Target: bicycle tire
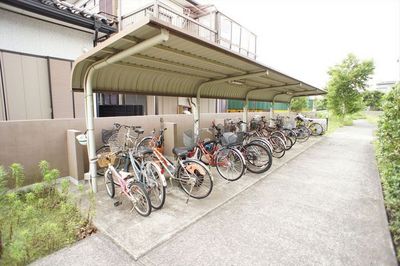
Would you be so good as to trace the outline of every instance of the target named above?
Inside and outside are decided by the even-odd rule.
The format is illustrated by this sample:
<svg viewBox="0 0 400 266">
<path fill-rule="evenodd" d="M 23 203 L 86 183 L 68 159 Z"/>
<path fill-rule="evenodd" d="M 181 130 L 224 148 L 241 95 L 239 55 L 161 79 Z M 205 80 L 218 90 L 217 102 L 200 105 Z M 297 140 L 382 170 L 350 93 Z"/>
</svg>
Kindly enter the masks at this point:
<svg viewBox="0 0 400 266">
<path fill-rule="evenodd" d="M 141 152 L 142 152 L 147 149 L 151 149 L 151 144 L 152 138 L 151 136 L 147 136 L 147 137 L 142 138 L 139 143 L 138 143 L 136 147 L 136 151 Z"/>
<path fill-rule="evenodd" d="M 310 136 L 310 132 L 308 128 L 304 126 L 301 126 L 297 128 L 297 138 L 299 142 L 304 142 L 308 140 Z"/>
<path fill-rule="evenodd" d="M 131 198 L 132 205 L 133 203 L 133 208 L 135 209 L 138 214 L 145 217 L 150 215 L 151 211 L 151 202 L 147 192 L 142 184 L 138 182 L 134 181 L 132 181 L 129 186 L 129 193 Z M 132 200 L 135 196 L 139 198 L 134 201 Z M 140 205 L 138 203 L 139 201 Z"/>
<path fill-rule="evenodd" d="M 245 171 L 246 167 L 246 163 L 244 158 L 240 151 L 236 149 L 225 147 L 223 147 L 216 152 L 215 157 L 216 167 L 217 171 L 221 177 L 229 181 L 235 181 L 241 178 L 243 175 Z M 231 176 L 228 174 L 223 173 L 223 169 L 222 166 L 224 166 L 225 164 L 228 168 L 236 170 L 237 174 Z M 225 161 L 226 158 L 232 159 L 239 163 L 239 170 L 235 169 L 237 168 L 235 167 L 232 168 L 232 162 L 228 161 L 230 162 Z"/>
<path fill-rule="evenodd" d="M 285 154 L 286 151 L 284 142 L 280 137 L 276 136 L 271 136 L 271 137 L 267 139 L 269 140 L 273 148 L 272 152 L 272 156 L 276 158 L 282 158 Z"/>
<path fill-rule="evenodd" d="M 265 147 L 265 145 L 258 144 L 259 143 L 254 143 L 249 143 L 243 146 L 244 153 L 243 151 L 242 153 L 246 160 L 246 166 L 249 171 L 253 173 L 263 173 L 269 170 L 272 165 L 272 155 L 269 149 Z M 267 161 L 261 161 L 257 158 L 262 154 L 267 157 Z M 259 162 L 259 164 L 256 164 L 257 159 Z"/>
<path fill-rule="evenodd" d="M 115 194 L 115 185 L 113 179 L 112 173 L 110 169 L 107 169 L 104 174 L 105 183 L 107 194 L 108 194 L 110 198 L 114 198 Z"/>
<path fill-rule="evenodd" d="M 155 209 L 161 209 L 165 203 L 166 195 L 166 182 L 165 178 L 161 172 L 161 171 L 156 163 L 149 161 L 144 165 L 143 171 L 145 171 L 144 178 L 144 183 L 150 199 L 151 206 Z"/>
<path fill-rule="evenodd" d="M 312 136 L 317 136 L 322 135 L 324 130 L 323 129 L 322 125 L 318 123 L 314 122 L 312 123 L 311 123 L 309 127 L 308 127 L 310 131 Z"/>
<path fill-rule="evenodd" d="M 297 137 L 295 131 L 291 129 L 285 128 L 287 129 L 283 129 L 283 131 L 287 137 L 291 139 L 293 144 L 292 146 L 296 144 L 297 140 Z"/>
<path fill-rule="evenodd" d="M 211 173 L 206 165 L 195 159 L 188 159 L 181 162 L 177 170 L 176 178 L 184 192 L 190 196 L 197 199 L 201 199 L 207 197 L 211 192 L 213 188 L 213 179 Z M 192 174 L 187 170 L 191 165 L 194 170 Z M 191 186 L 190 177 L 195 179 L 192 188 Z M 202 190 L 200 193 L 200 188 Z"/>
</svg>

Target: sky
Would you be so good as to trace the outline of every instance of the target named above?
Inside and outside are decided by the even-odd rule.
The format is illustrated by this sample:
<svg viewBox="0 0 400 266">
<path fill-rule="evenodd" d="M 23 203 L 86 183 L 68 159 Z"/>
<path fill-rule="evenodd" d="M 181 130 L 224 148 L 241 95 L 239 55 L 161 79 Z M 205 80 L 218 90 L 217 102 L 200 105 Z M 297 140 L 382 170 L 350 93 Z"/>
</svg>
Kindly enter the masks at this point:
<svg viewBox="0 0 400 266">
<path fill-rule="evenodd" d="M 375 72 L 370 83 L 372 85 L 378 82 L 400 80 L 400 63 L 396 60 L 400 59 L 400 0 L 245 0 L 197 0 L 202 4 L 214 4 L 220 11 L 238 22 L 257 35 L 257 61 L 307 83 L 324 89 L 330 76 L 326 73 L 330 67 L 340 63 L 350 52 L 362 60 L 373 59 L 375 66 Z"/>
</svg>

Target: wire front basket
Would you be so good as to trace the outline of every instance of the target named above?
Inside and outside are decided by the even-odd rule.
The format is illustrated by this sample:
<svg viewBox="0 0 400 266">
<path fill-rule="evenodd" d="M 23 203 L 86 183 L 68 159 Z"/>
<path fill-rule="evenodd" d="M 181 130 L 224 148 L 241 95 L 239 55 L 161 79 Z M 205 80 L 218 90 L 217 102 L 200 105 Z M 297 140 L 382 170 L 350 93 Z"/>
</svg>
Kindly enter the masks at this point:
<svg viewBox="0 0 400 266">
<path fill-rule="evenodd" d="M 224 145 L 240 144 L 243 143 L 244 136 L 244 132 L 239 132 L 235 133 L 231 132 L 226 132 L 225 134 L 224 132 L 221 138 L 221 143 Z"/>
<path fill-rule="evenodd" d="M 110 148 L 110 150 L 112 153 L 116 153 L 120 151 L 124 150 L 125 144 L 125 136 L 124 134 L 120 132 L 116 132 L 108 139 L 108 143 Z"/>
<path fill-rule="evenodd" d="M 99 167 L 103 168 L 107 167 L 109 163 L 113 165 L 114 165 L 115 161 L 117 157 L 114 153 L 103 153 L 98 156 L 97 164 L 98 162 Z"/>
</svg>

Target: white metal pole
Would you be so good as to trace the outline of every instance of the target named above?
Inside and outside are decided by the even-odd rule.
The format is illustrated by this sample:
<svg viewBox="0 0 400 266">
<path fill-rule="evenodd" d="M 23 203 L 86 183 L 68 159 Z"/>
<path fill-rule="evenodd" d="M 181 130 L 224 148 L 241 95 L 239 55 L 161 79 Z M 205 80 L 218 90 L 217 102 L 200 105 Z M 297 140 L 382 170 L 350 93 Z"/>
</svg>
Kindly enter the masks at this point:
<svg viewBox="0 0 400 266">
<path fill-rule="evenodd" d="M 245 132 L 247 130 L 248 116 L 248 98 L 247 96 L 244 102 L 243 111 L 243 117 L 242 119 L 244 123 L 242 124 L 241 125 L 241 130 Z"/>
<path fill-rule="evenodd" d="M 98 61 L 94 63 L 90 66 L 85 74 L 84 92 L 85 94 L 86 122 L 88 143 L 89 173 L 93 192 L 97 193 L 97 182 L 96 178 L 97 172 L 97 167 L 96 162 L 97 158 L 95 145 L 94 126 L 94 111 L 93 88 L 93 77 L 95 70 L 98 70 L 110 64 L 116 63 L 126 57 L 140 52 L 160 43 L 167 41 L 169 38 L 169 33 L 166 29 L 162 29 L 160 34 L 141 42 L 140 43 L 114 55 L 106 59 Z"/>
<path fill-rule="evenodd" d="M 85 93 L 86 121 L 88 145 L 89 169 L 89 174 L 92 187 L 92 190 L 95 194 L 97 191 L 97 182 L 96 177 L 97 173 L 96 156 L 95 140 L 94 133 L 94 113 L 93 94 L 92 81 L 94 70 L 93 68 L 90 68 L 87 74 L 85 82 Z"/>
</svg>

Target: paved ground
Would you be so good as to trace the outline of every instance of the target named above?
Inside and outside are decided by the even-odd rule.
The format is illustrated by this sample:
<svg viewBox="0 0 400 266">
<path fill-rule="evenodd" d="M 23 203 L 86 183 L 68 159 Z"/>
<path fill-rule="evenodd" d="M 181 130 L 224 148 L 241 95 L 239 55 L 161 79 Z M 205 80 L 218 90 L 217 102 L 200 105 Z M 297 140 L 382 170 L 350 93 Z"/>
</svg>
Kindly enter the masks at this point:
<svg viewBox="0 0 400 266">
<path fill-rule="evenodd" d="M 63 251 L 39 261 L 36 265 L 81 265 L 84 261 L 91 265 L 128 264 L 161 265 L 300 265 L 320 264 L 339 265 L 396 265 L 383 204 L 381 189 L 371 142 L 373 127 L 363 121 L 356 121 L 354 126 L 342 128 L 313 146 L 289 162 L 279 162 L 284 165 L 265 178 L 254 179 L 235 194 L 228 198 L 218 199 L 225 203 L 217 205 L 212 209 L 203 209 L 198 218 L 194 217 L 179 225 L 183 227 L 179 230 L 161 230 L 158 235 L 151 231 L 154 243 L 149 250 L 144 249 L 139 253 L 129 252 L 136 247 L 125 247 L 126 253 L 120 250 L 117 245 L 105 240 L 105 236 L 100 234 Z M 162 219 L 162 211 L 149 218 L 146 223 L 135 217 L 129 222 L 134 225 L 131 229 L 149 226 L 152 220 Z M 176 220 L 184 220 L 186 213 L 167 211 L 165 216 L 169 223 L 175 219 L 169 216 L 175 215 Z M 96 249 L 99 257 L 80 256 L 75 252 L 82 249 L 91 252 Z M 185 208 L 189 210 L 198 205 L 198 201 Z M 300 153 L 293 150 L 292 157 Z M 108 236 L 112 227 L 106 228 Z M 136 256 L 140 257 L 137 262 L 132 259 Z M 121 246 L 120 240 L 115 241 Z"/>
</svg>

